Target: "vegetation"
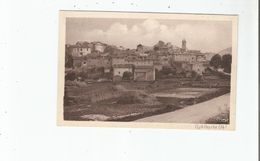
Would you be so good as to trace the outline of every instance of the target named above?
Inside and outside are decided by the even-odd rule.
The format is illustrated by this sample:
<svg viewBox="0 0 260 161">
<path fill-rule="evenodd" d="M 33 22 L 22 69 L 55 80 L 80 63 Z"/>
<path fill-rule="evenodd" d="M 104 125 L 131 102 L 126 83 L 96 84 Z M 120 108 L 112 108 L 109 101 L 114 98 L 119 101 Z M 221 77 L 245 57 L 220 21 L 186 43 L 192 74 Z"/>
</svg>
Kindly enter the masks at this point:
<svg viewBox="0 0 260 161">
<path fill-rule="evenodd" d="M 217 69 L 221 66 L 222 60 L 220 55 L 218 54 L 217 54 L 213 56 L 210 61 L 210 65 L 214 67 L 216 69 Z"/>
<path fill-rule="evenodd" d="M 68 68 L 72 68 L 73 66 L 73 58 L 71 54 L 72 52 L 72 48 L 70 48 L 70 47 L 66 45 L 65 48 L 65 67 Z"/>
<path fill-rule="evenodd" d="M 213 56 L 210 61 L 210 65 L 216 69 L 221 68 L 225 69 L 224 70 L 224 72 L 229 73 L 231 73 L 231 67 L 232 59 L 232 55 L 230 54 L 226 54 L 221 57 L 219 54 L 217 54 Z"/>
<path fill-rule="evenodd" d="M 231 69 L 232 55 L 228 54 L 226 54 L 222 56 L 222 61 L 221 65 L 224 70 L 224 72 L 229 73 L 231 73 Z"/>
<path fill-rule="evenodd" d="M 109 80 L 113 79 L 112 78 L 112 69 L 110 72 L 106 73 L 104 71 L 104 67 L 101 67 L 97 68 L 91 68 L 86 70 L 84 69 L 74 69 L 66 73 L 65 80 L 68 81 L 72 81 L 76 80 L 83 81 L 89 79 L 97 80 L 101 78 Z"/>
<path fill-rule="evenodd" d="M 126 71 L 123 73 L 123 75 L 122 79 L 125 80 L 132 80 L 133 76 L 134 75 L 130 72 Z"/>
</svg>

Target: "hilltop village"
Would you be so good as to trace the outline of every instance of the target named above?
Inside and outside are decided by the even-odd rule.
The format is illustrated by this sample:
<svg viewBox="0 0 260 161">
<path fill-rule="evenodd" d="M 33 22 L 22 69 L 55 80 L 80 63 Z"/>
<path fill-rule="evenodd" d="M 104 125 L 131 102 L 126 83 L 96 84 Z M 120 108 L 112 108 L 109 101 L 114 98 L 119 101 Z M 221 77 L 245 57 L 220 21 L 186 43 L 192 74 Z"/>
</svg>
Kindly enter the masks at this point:
<svg viewBox="0 0 260 161">
<path fill-rule="evenodd" d="M 217 54 L 211 57 L 209 55 L 213 53 L 204 53 L 198 50 L 191 50 L 187 48 L 187 43 L 184 38 L 180 43 L 180 47 L 161 41 L 150 47 L 142 44 L 138 44 L 135 49 L 128 49 L 121 46 L 116 46 L 110 45 L 100 42 L 78 42 L 72 45 L 66 45 L 65 64 L 64 116 L 66 120 L 124 121 L 131 121 L 150 116 L 177 110 L 192 105 L 209 100 L 227 93 L 230 91 L 230 75 L 229 77 L 217 71 L 222 68 L 220 62 L 231 62 L 224 59 L 225 55 L 223 55 L 221 60 L 221 55 Z M 223 53 L 230 52 L 230 50 L 223 50 Z M 224 116 L 228 118 L 228 111 Z M 214 119 L 210 122 L 216 123 Z"/>
<path fill-rule="evenodd" d="M 187 48 L 187 42 L 184 38 L 181 43 L 181 47 L 175 46 L 168 42 L 167 43 L 160 41 L 153 46 L 145 46 L 141 44 L 137 45 L 136 49 L 127 49 L 121 46 L 119 47 L 99 42 L 78 42 L 72 45 L 67 44 L 65 48 L 66 53 L 65 57 L 66 61 L 66 69 L 70 69 L 86 71 L 90 73 L 88 77 L 97 78 L 101 77 L 94 73 L 97 71 L 108 76 L 109 79 L 115 81 L 119 81 L 123 79 L 138 81 L 152 81 L 156 80 L 160 71 L 162 71 L 170 75 L 183 75 L 186 77 L 191 76 L 191 72 L 202 76 L 209 64 L 208 53 L 203 53 L 199 50 L 191 50 Z"/>
</svg>

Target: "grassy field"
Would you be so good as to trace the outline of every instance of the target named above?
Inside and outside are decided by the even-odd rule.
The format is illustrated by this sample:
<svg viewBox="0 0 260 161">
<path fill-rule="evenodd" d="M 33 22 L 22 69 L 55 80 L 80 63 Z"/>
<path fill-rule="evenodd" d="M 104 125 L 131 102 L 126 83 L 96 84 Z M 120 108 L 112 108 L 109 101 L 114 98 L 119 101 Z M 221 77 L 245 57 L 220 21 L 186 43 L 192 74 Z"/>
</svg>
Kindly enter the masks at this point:
<svg viewBox="0 0 260 161">
<path fill-rule="evenodd" d="M 184 107 L 211 99 L 229 92 L 229 80 L 210 78 L 199 81 L 194 81 L 187 79 L 179 80 L 181 79 L 170 79 L 151 82 L 119 82 L 115 83 L 113 82 L 98 82 L 89 84 L 82 82 L 78 84 L 74 82 L 66 82 L 64 105 L 64 116 L 65 120 L 89 120 L 112 121 L 130 121 L 144 117 L 176 110 Z"/>
</svg>

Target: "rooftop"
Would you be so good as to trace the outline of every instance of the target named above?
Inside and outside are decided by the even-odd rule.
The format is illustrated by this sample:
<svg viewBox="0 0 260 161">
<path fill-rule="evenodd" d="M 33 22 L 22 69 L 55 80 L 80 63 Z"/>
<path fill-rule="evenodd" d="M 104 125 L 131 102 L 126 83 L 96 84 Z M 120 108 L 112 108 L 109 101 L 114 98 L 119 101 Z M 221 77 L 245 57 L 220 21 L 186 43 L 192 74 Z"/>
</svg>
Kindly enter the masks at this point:
<svg viewBox="0 0 260 161">
<path fill-rule="evenodd" d="M 115 68 L 132 68 L 134 66 L 131 64 L 116 64 L 112 66 Z"/>
<path fill-rule="evenodd" d="M 153 69 L 155 67 L 153 65 L 147 66 L 142 66 L 144 65 L 140 66 L 135 66 L 135 69 Z"/>
</svg>

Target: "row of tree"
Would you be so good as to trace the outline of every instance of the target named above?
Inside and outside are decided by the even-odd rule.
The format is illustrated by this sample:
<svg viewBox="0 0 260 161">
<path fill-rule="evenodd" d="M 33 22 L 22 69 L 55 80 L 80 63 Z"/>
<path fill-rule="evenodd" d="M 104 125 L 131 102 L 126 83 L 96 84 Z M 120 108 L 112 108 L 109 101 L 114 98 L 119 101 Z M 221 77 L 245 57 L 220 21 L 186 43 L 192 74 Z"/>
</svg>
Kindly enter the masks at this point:
<svg viewBox="0 0 260 161">
<path fill-rule="evenodd" d="M 232 55 L 230 54 L 226 54 L 222 56 L 218 54 L 217 54 L 213 56 L 210 61 L 210 65 L 216 69 L 223 68 L 224 70 L 224 72 L 229 73 L 231 73 L 231 67 L 232 59 Z"/>
</svg>

